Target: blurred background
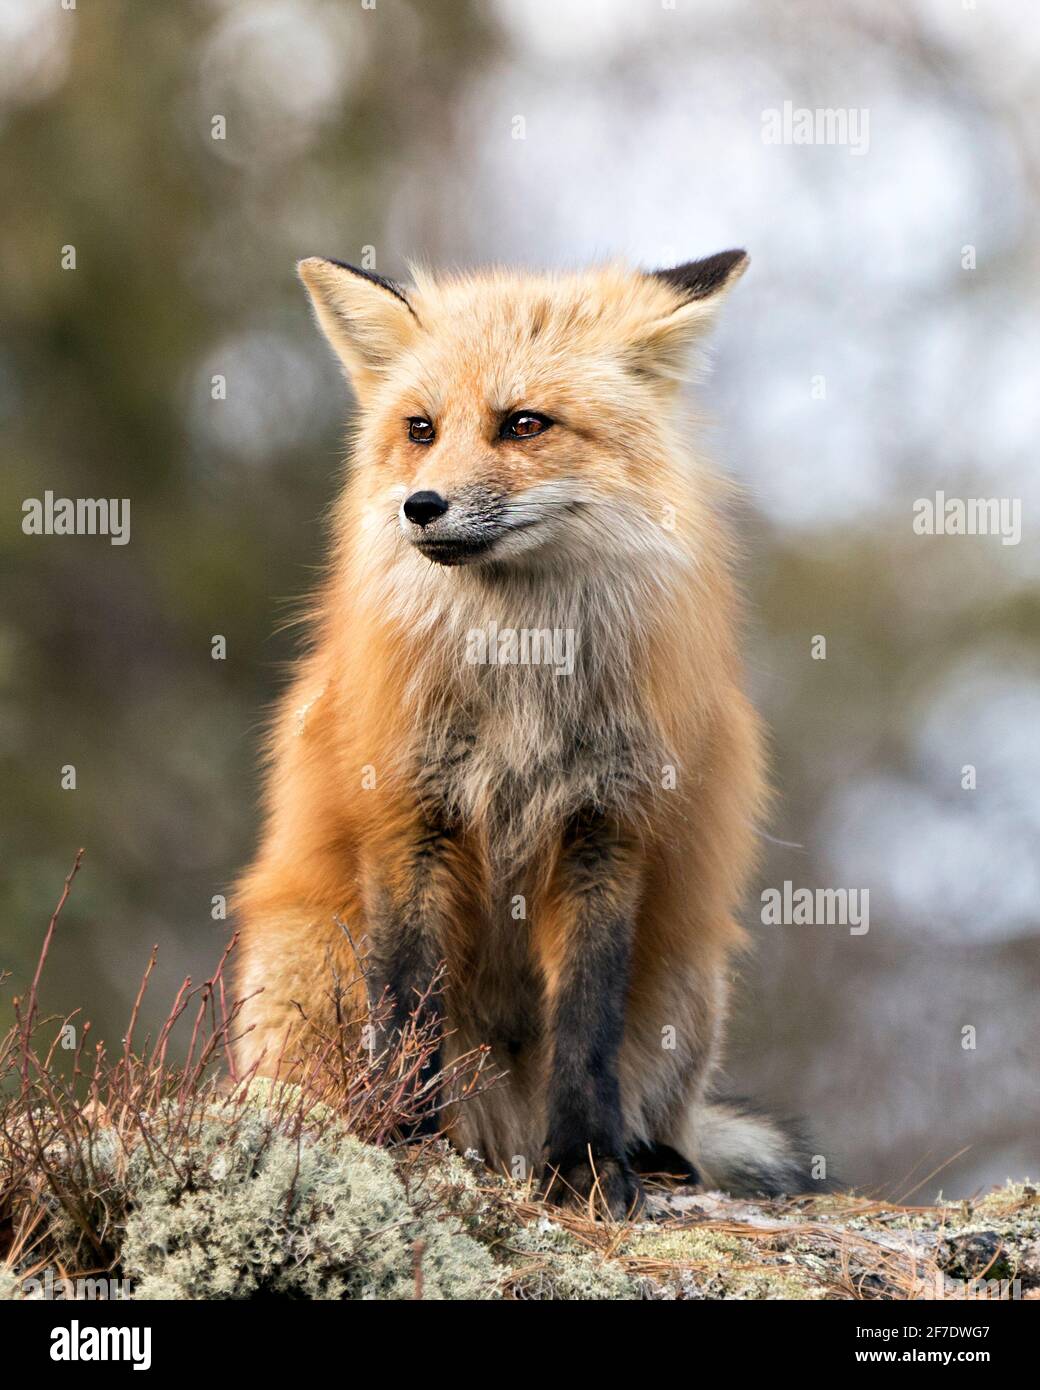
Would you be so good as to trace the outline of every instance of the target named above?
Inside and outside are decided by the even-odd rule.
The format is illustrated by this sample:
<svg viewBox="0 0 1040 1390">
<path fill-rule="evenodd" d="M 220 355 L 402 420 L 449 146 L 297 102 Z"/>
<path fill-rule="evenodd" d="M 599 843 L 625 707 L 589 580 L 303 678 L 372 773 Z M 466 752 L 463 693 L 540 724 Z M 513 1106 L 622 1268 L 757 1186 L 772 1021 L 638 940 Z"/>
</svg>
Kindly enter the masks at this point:
<svg viewBox="0 0 1040 1390">
<path fill-rule="evenodd" d="M 400 0 L 90 0 L 0 0 L 2 187 L 0 590 L 0 960 L 23 986 L 76 848 L 88 849 L 52 958 L 44 1004 L 83 1012 L 117 1043 L 152 943 L 161 945 L 151 1019 L 187 970 L 204 979 L 227 936 L 211 905 L 252 851 L 259 727 L 297 638 L 281 628 L 321 559 L 348 400 L 292 271 L 298 257 L 319 252 L 405 277 L 406 263 L 576 265 L 617 253 L 650 267 L 746 245 L 753 267 L 727 305 L 703 397 L 719 464 L 742 485 L 752 691 L 772 730 L 779 800 L 747 914 L 757 948 L 740 970 L 726 1081 L 770 1106 L 811 1116 L 818 1147 L 846 1181 L 892 1196 L 964 1195 L 1008 1176 L 1040 1175 L 1040 555 L 1035 542 L 1040 414 L 1037 222 L 1040 187 L 1040 22 L 1029 0 L 674 0 L 460 0 L 434 6 Z M 49 489 L 57 496 L 131 498 L 132 541 L 22 534 L 22 502 Z M 784 885 L 868 889 L 870 929 L 760 924 L 760 893 Z M 915 535 L 913 502 L 935 495 L 1019 499 L 1023 537 Z M 866 111 L 859 145 L 768 143 L 764 114 L 785 106 Z"/>
</svg>

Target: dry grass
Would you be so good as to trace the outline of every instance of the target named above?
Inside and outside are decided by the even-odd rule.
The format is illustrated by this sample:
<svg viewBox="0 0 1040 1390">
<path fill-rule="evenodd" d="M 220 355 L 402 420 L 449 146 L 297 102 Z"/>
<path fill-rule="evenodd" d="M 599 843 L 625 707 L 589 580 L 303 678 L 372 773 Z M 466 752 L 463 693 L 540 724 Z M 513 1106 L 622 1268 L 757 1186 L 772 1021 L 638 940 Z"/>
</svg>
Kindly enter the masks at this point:
<svg viewBox="0 0 1040 1390">
<path fill-rule="evenodd" d="M 211 977 L 197 985 L 186 977 L 156 1034 L 138 1039 L 139 1021 L 156 961 L 155 949 L 146 964 L 120 1050 L 112 1054 L 103 1041 L 92 1042 L 91 1025 L 75 1012 L 63 1017 L 40 1015 L 40 986 L 60 918 L 84 857 L 79 851 L 47 928 L 29 991 L 13 999 L 14 1023 L 0 1041 L 0 1265 L 26 1272 L 26 1260 L 38 1257 L 41 1266 L 61 1258 L 48 1239 L 48 1213 L 59 1207 L 79 1233 L 77 1276 L 112 1270 L 119 1263 L 118 1234 L 124 1213 L 104 1208 L 113 1136 L 124 1160 L 140 1146 L 176 1171 L 181 1155 L 192 1153 L 204 1124 L 217 1118 L 228 1126 L 232 1143 L 236 1126 L 255 1113 L 259 1091 L 271 1135 L 318 1142 L 333 1127 L 374 1145 L 388 1145 L 449 1103 L 474 1095 L 493 1082 L 484 1048 L 468 1054 L 420 1085 L 420 1077 L 439 1042 L 434 1025 L 416 1022 L 425 1001 L 418 1001 L 414 1018 L 388 1050 L 375 1057 L 363 1044 L 362 1024 L 383 1022 L 379 1012 L 361 1019 L 347 1015 L 342 1004 L 350 989 L 333 984 L 335 1028 L 317 1035 L 304 1055 L 279 1059 L 292 1065 L 293 1085 L 259 1084 L 254 1073 L 236 1074 L 233 1058 L 243 1000 L 229 1000 L 225 976 L 236 938 L 229 942 Z"/>
<path fill-rule="evenodd" d="M 997 1211 L 992 1196 L 981 1204 L 910 1206 L 845 1195 L 750 1202 L 663 1185 L 649 1188 L 653 1225 L 606 1222 L 583 1212 L 551 1210 L 529 1196 L 515 1202 L 514 1213 L 521 1225 L 550 1219 L 586 1250 L 618 1264 L 632 1276 L 671 1291 L 701 1287 L 693 1296 L 814 1298 L 866 1301 L 935 1299 L 939 1288 L 947 1300 L 977 1300 L 980 1296 L 1006 1298 L 1040 1296 L 1040 1266 L 1033 1255 L 1021 1290 L 1014 1290 L 1001 1263 L 1040 1236 L 1040 1199 L 1031 1188 L 1011 1189 Z M 1018 1218 L 1023 1230 L 999 1239 L 994 1253 L 951 1278 L 947 1241 L 980 1224 L 1003 1227 Z M 688 1204 L 680 1215 L 668 1215 L 677 1204 Z M 531 1273 L 532 1264 L 517 1273 Z M 996 1281 L 982 1291 L 984 1281 Z"/>
</svg>

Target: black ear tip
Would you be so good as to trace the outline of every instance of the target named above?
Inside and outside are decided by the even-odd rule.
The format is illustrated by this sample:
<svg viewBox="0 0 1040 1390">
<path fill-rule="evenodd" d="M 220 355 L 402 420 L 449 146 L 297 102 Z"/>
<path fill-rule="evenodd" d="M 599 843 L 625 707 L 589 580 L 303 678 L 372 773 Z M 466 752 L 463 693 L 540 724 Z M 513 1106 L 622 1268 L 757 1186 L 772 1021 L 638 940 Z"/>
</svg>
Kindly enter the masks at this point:
<svg viewBox="0 0 1040 1390">
<path fill-rule="evenodd" d="M 748 253 L 744 248 L 735 248 L 718 253 L 715 259 L 730 271 L 740 270 L 742 272 L 746 267 L 750 260 Z"/>
<path fill-rule="evenodd" d="M 300 266 L 308 265 L 320 262 L 337 268 L 377 286 L 393 296 L 413 312 L 411 304 L 402 288 L 398 283 L 371 270 L 355 266 L 333 257 L 320 256 L 299 262 Z"/>
<path fill-rule="evenodd" d="M 742 249 L 730 249 L 696 261 L 688 262 L 678 266 L 651 272 L 653 277 L 666 283 L 679 292 L 687 302 L 710 297 L 744 272 L 749 262 L 748 253 Z"/>
</svg>

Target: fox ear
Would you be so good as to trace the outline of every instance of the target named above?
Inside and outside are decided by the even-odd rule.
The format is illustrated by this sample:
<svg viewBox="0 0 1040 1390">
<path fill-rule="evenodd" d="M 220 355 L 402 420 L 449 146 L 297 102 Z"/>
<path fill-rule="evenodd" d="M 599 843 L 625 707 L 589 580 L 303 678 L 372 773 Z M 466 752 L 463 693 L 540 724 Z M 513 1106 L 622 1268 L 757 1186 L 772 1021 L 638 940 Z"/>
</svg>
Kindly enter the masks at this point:
<svg viewBox="0 0 1040 1390">
<path fill-rule="evenodd" d="M 700 260 L 685 263 L 675 267 L 650 272 L 651 277 L 674 289 L 681 298 L 683 304 L 711 299 L 726 289 L 744 273 L 749 263 L 748 253 L 740 248 L 721 252 Z"/>
<path fill-rule="evenodd" d="M 714 319 L 725 294 L 747 268 L 750 259 L 744 250 L 735 249 L 722 252 L 703 259 L 647 273 L 646 280 L 666 289 L 672 297 L 672 307 L 655 295 L 655 308 L 664 309 L 641 334 L 638 345 L 641 370 L 669 379 L 680 379 L 686 374 L 692 350 Z"/>
<path fill-rule="evenodd" d="M 297 268 L 310 297 L 319 325 L 339 358 L 350 380 L 359 392 L 388 368 L 418 328 L 418 319 L 403 290 L 392 281 L 367 270 L 359 269 L 331 259 L 313 257 L 301 261 Z"/>
</svg>

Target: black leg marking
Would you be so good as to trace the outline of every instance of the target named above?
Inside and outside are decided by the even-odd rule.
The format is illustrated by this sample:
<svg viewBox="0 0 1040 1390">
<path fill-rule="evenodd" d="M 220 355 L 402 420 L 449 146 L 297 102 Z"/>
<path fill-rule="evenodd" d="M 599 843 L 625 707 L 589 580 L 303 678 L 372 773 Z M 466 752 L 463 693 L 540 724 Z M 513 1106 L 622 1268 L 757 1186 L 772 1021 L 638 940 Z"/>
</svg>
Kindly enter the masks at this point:
<svg viewBox="0 0 1040 1390">
<path fill-rule="evenodd" d="M 387 877 L 372 895 L 371 945 L 368 976 L 370 999 L 377 1000 L 389 995 L 389 1032 L 391 1037 L 400 1036 L 414 1016 L 417 1027 L 440 1031 L 444 1019 L 441 995 L 443 954 L 439 924 L 453 897 L 456 882 L 451 862 L 455 849 L 453 833 L 444 823 L 425 822 L 407 848 L 404 868 L 396 864 L 392 890 Z M 439 1041 L 421 1068 L 416 1086 L 420 1089 L 443 1068 Z M 410 1137 L 437 1133 L 439 1126 L 437 1116 L 427 1111 L 416 1123 Z"/>
<path fill-rule="evenodd" d="M 641 1188 L 627 1160 L 617 1062 L 623 1035 L 638 873 L 633 849 L 614 823 L 596 811 L 583 814 L 568 827 L 557 868 L 562 960 L 551 1016 L 553 1050 L 549 1092 L 547 1154 L 550 1180 L 549 1195 L 564 1200 L 585 1199 L 596 1182 L 612 1216 L 622 1217 L 641 1200 Z"/>
</svg>

